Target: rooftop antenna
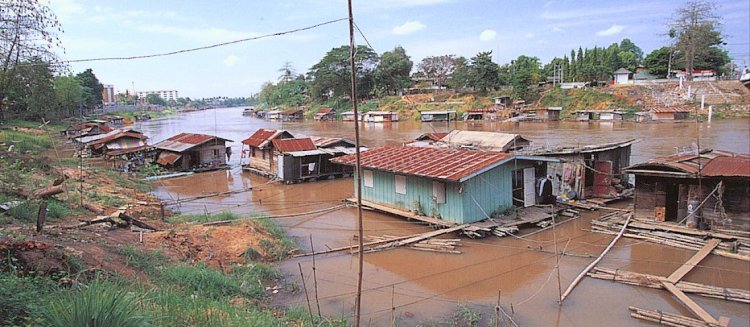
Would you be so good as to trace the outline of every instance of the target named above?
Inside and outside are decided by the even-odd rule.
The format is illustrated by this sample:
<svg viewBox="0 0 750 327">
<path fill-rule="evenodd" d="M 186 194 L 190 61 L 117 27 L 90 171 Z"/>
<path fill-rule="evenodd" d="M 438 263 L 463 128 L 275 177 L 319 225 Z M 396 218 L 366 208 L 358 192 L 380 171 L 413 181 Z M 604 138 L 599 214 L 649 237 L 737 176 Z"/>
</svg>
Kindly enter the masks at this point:
<svg viewBox="0 0 750 327">
<path fill-rule="evenodd" d="M 361 168 L 360 137 L 359 128 L 359 123 L 356 90 L 356 76 L 355 53 L 354 30 L 354 24 L 352 6 L 352 1 L 348 0 L 349 32 L 350 47 L 351 85 L 351 97 L 355 122 L 354 127 L 355 133 L 356 179 L 357 216 L 358 234 L 358 265 L 357 288 L 355 304 L 355 327 L 359 327 L 361 318 L 361 301 L 363 273 L 363 258 L 364 254 L 363 247 L 363 241 L 364 237 L 363 228 L 362 195 L 362 180 L 363 174 Z"/>
</svg>

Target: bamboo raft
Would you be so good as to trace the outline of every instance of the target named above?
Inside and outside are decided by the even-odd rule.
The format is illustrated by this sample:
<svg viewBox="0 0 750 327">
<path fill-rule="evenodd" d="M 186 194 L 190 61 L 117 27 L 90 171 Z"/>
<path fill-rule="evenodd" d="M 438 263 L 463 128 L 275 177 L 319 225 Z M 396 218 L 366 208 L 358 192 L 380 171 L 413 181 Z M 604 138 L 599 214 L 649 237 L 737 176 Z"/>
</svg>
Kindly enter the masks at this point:
<svg viewBox="0 0 750 327">
<path fill-rule="evenodd" d="M 732 232 L 702 231 L 667 223 L 659 223 L 643 220 L 635 220 L 629 224 L 624 236 L 631 238 L 644 240 L 655 243 L 691 250 L 698 250 L 705 246 L 708 238 L 720 239 L 721 243 L 711 252 L 717 255 L 746 261 L 750 261 L 750 237 L 739 232 Z M 626 213 L 618 213 L 604 216 L 592 221 L 592 231 L 607 234 L 615 234 L 621 229 L 625 219 Z"/>
<path fill-rule="evenodd" d="M 411 249 L 423 251 L 456 254 L 461 254 L 462 252 L 456 249 L 460 244 L 460 239 L 453 238 L 449 239 L 430 238 L 417 242 L 409 244 L 406 247 Z M 389 235 L 383 235 L 381 236 L 365 236 L 365 242 L 372 242 L 385 243 L 394 241 L 398 241 L 401 237 Z M 378 251 L 380 249 L 374 248 L 365 249 L 365 253 Z"/>
<path fill-rule="evenodd" d="M 630 306 L 629 309 L 632 317 L 657 323 L 668 326 L 681 327 L 705 327 L 709 326 L 711 327 L 726 326 L 728 322 L 721 321 L 717 324 L 710 324 L 700 320 L 676 314 L 664 312 L 656 310 L 648 310 Z"/>
<path fill-rule="evenodd" d="M 593 278 L 619 282 L 626 284 L 659 289 L 664 288 L 662 283 L 668 278 L 659 276 L 605 268 L 596 267 L 587 275 Z M 745 303 L 750 303 L 750 291 L 740 289 L 719 287 L 683 281 L 680 281 L 674 285 L 683 292 L 711 298 L 724 299 L 724 300 Z"/>
</svg>

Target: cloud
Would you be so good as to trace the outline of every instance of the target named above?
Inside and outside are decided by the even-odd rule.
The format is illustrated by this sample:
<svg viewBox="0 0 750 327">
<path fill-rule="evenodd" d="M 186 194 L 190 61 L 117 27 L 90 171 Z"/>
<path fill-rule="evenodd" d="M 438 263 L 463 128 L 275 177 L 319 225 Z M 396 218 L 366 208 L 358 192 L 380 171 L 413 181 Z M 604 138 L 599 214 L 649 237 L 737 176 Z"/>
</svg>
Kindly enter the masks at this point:
<svg viewBox="0 0 750 327">
<path fill-rule="evenodd" d="M 73 19 L 73 15 L 74 16 L 78 14 L 84 13 L 84 7 L 80 4 L 74 0 L 57 0 L 50 3 L 50 6 L 53 10 L 56 15 L 63 20 Z"/>
<path fill-rule="evenodd" d="M 228 56 L 223 60 L 224 65 L 227 67 L 231 67 L 235 65 L 240 59 L 240 58 L 233 54 Z"/>
<path fill-rule="evenodd" d="M 561 27 L 557 26 L 555 26 L 551 28 L 552 32 L 560 32 L 564 31 Z"/>
<path fill-rule="evenodd" d="M 533 33 L 527 33 L 523 36 L 526 38 L 534 38 L 535 36 L 535 34 Z"/>
<path fill-rule="evenodd" d="M 396 26 L 392 29 L 392 33 L 398 35 L 404 35 L 413 33 L 420 30 L 424 29 L 426 26 L 419 21 L 408 21 L 403 24 L 398 26 Z"/>
<path fill-rule="evenodd" d="M 137 26 L 136 29 L 143 32 L 164 34 L 177 36 L 182 38 L 204 42 L 218 42 L 226 41 L 249 38 L 259 36 L 259 34 L 242 31 L 236 31 L 219 28 L 190 28 L 157 24 L 143 24 Z"/>
<path fill-rule="evenodd" d="M 487 42 L 495 39 L 497 34 L 496 31 L 490 29 L 486 29 L 480 33 L 479 39 L 483 42 Z"/>
<path fill-rule="evenodd" d="M 616 35 L 623 31 L 624 27 L 626 26 L 614 24 L 609 28 L 605 30 L 598 31 L 596 34 L 598 36 L 609 36 Z"/>
</svg>

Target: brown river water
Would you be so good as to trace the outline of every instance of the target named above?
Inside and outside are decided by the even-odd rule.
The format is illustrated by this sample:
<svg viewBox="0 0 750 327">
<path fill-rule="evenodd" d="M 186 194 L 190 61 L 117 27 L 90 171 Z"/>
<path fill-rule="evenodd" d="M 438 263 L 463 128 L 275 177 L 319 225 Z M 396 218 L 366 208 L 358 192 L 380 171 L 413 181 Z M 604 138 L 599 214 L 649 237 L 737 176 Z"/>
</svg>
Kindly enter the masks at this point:
<svg viewBox="0 0 750 327">
<path fill-rule="evenodd" d="M 363 326 L 389 326 L 394 315 L 400 326 L 414 326 L 426 321 L 450 323 L 459 308 L 468 308 L 481 313 L 480 325 L 494 325 L 494 309 L 499 295 L 502 306 L 520 326 L 627 326 L 648 324 L 629 316 L 628 305 L 691 316 L 690 312 L 665 291 L 585 278 L 562 305 L 558 305 L 558 289 L 553 238 L 557 237 L 557 246 L 571 255 L 560 257 L 560 283 L 563 290 L 611 241 L 612 236 L 590 232 L 590 220 L 603 213 L 597 212 L 560 225 L 554 234 L 548 230 L 523 239 L 490 237 L 478 240 L 462 239 L 461 254 L 430 253 L 401 248 L 387 251 L 365 254 L 362 317 Z M 273 122 L 241 116 L 242 108 L 225 108 L 187 113 L 140 123 L 134 126 L 151 137 L 151 144 L 181 132 L 214 134 L 234 141 L 230 170 L 205 173 L 155 182 L 155 194 L 163 199 L 186 198 L 208 193 L 253 188 L 247 192 L 183 203 L 177 210 L 183 213 L 193 213 L 230 211 L 241 214 L 283 215 L 310 212 L 338 205 L 353 193 L 352 178 L 291 185 L 270 184 L 267 179 L 240 171 L 240 142 L 259 128 L 285 128 L 295 135 L 343 137 L 353 139 L 354 122 Z M 533 141 L 533 146 L 602 143 L 634 138 L 642 139 L 633 148 L 631 163 L 642 162 L 652 157 L 673 154 L 676 147 L 695 145 L 700 134 L 700 147 L 750 153 L 750 119 L 703 122 L 636 124 L 630 122 L 468 123 L 424 123 L 409 121 L 387 124 L 362 124 L 362 144 L 370 147 L 406 142 L 423 133 L 461 129 L 519 133 Z M 357 257 L 347 252 L 316 256 L 317 298 L 323 315 L 352 319 L 357 277 Z M 316 250 L 351 245 L 356 231 L 356 208 L 346 208 L 337 211 L 276 219 L 304 251 L 309 251 L 311 238 Z M 694 254 L 690 251 L 623 238 L 598 266 L 667 276 Z M 750 263 L 711 255 L 686 276 L 685 280 L 717 286 L 750 289 Z M 393 216 L 364 211 L 364 228 L 367 235 L 408 235 L 428 231 L 427 227 L 413 224 Z M 692 296 L 690 297 L 715 317 L 724 316 L 731 318 L 730 326 L 748 326 L 750 322 L 750 305 Z M 291 282 L 301 285 L 298 264 L 302 266 L 313 309 L 317 313 L 311 256 L 279 262 L 278 266 Z M 280 292 L 273 301 L 278 305 L 307 308 L 304 292 Z"/>
</svg>

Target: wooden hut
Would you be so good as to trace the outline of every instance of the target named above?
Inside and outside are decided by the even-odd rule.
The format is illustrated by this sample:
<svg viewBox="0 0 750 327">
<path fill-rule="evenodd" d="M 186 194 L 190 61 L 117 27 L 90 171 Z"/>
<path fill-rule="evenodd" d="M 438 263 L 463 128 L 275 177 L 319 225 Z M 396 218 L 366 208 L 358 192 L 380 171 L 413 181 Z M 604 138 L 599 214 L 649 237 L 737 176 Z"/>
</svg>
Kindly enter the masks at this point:
<svg viewBox="0 0 750 327">
<path fill-rule="evenodd" d="M 686 223 L 690 226 L 696 226 L 703 222 L 705 228 L 750 231 L 750 158 L 750 154 L 739 154 L 726 151 L 708 150 L 698 155 L 695 151 L 666 157 L 655 158 L 648 161 L 625 168 L 625 172 L 635 175 L 634 218 L 678 223 Z"/>
<path fill-rule="evenodd" d="M 443 144 L 448 147 L 458 148 L 472 150 L 478 150 L 496 152 L 507 152 L 520 150 L 530 145 L 530 141 L 517 134 L 459 130 L 452 130 L 437 142 Z"/>
<path fill-rule="evenodd" d="M 282 111 L 280 110 L 272 110 L 265 113 L 265 119 L 272 120 L 282 120 Z"/>
<path fill-rule="evenodd" d="M 506 211 L 514 207 L 514 188 L 520 189 L 527 196 L 521 195 L 527 206 L 535 205 L 536 182 L 534 170 L 543 169 L 544 163 L 557 161 L 556 159 L 519 156 L 503 153 L 454 149 L 426 148 L 397 146 L 371 149 L 361 154 L 361 165 L 363 169 L 362 197 L 365 204 L 371 203 L 391 208 L 408 216 L 414 213 L 425 216 L 429 216 L 460 224 L 476 222 L 489 218 L 493 213 Z M 355 165 L 355 155 L 348 155 L 331 160 L 336 163 L 348 165 Z"/>
<path fill-rule="evenodd" d="M 197 172 L 228 168 L 227 161 L 231 154 L 231 148 L 226 146 L 226 142 L 231 142 L 233 141 L 216 136 L 202 134 L 188 133 L 181 133 L 153 145 L 157 152 L 156 163 L 171 169 L 182 171 L 192 171 Z"/>
<path fill-rule="evenodd" d="M 562 110 L 562 107 L 548 107 L 546 108 L 536 108 L 535 110 L 536 118 L 542 120 L 552 121 L 556 121 L 560 120 L 560 114 Z"/>
<path fill-rule="evenodd" d="M 345 144 L 349 145 L 348 141 L 340 139 L 336 140 L 332 139 L 318 139 L 319 143 L 329 146 L 329 148 L 318 148 L 312 138 L 289 138 L 287 139 L 276 139 L 272 141 L 278 160 L 278 165 L 277 178 L 286 183 L 294 183 L 347 176 L 351 175 L 353 171 L 352 167 L 331 162 L 330 159 L 350 153 L 352 151 L 339 150 L 337 144 Z"/>
<path fill-rule="evenodd" d="M 336 120 L 336 113 L 335 109 L 331 108 L 321 108 L 315 113 L 314 118 L 314 120 L 321 121 L 329 121 Z"/>
<path fill-rule="evenodd" d="M 435 121 L 436 122 L 456 120 L 456 111 L 452 110 L 445 110 L 443 111 L 424 111 L 420 112 L 420 118 L 422 122 L 431 122 Z"/>
<path fill-rule="evenodd" d="M 243 147 L 243 156 L 248 158 L 248 162 L 242 165 L 243 169 L 262 175 L 272 177 L 277 175 L 278 171 L 278 165 L 274 147 L 272 140 L 281 139 L 293 138 L 293 135 L 287 131 L 281 130 L 259 129 L 249 137 L 242 141 Z M 248 150 L 244 150 L 244 146 L 248 146 Z"/>
<path fill-rule="evenodd" d="M 396 122 L 400 119 L 397 112 L 383 111 L 370 111 L 364 114 L 363 121 L 370 122 L 384 123 L 389 122 Z"/>
<path fill-rule="evenodd" d="M 304 114 L 303 110 L 297 109 L 293 109 L 289 110 L 283 111 L 280 114 L 280 120 L 287 121 L 303 120 L 304 116 Z"/>
<path fill-rule="evenodd" d="M 624 120 L 625 112 L 620 110 L 604 110 L 599 113 L 599 119 L 603 121 L 620 121 Z"/>
<path fill-rule="evenodd" d="M 685 120 L 689 118 L 690 110 L 684 107 L 659 107 L 657 108 L 652 108 L 649 110 L 650 116 L 650 120 L 655 121 L 668 121 Z"/>
</svg>

